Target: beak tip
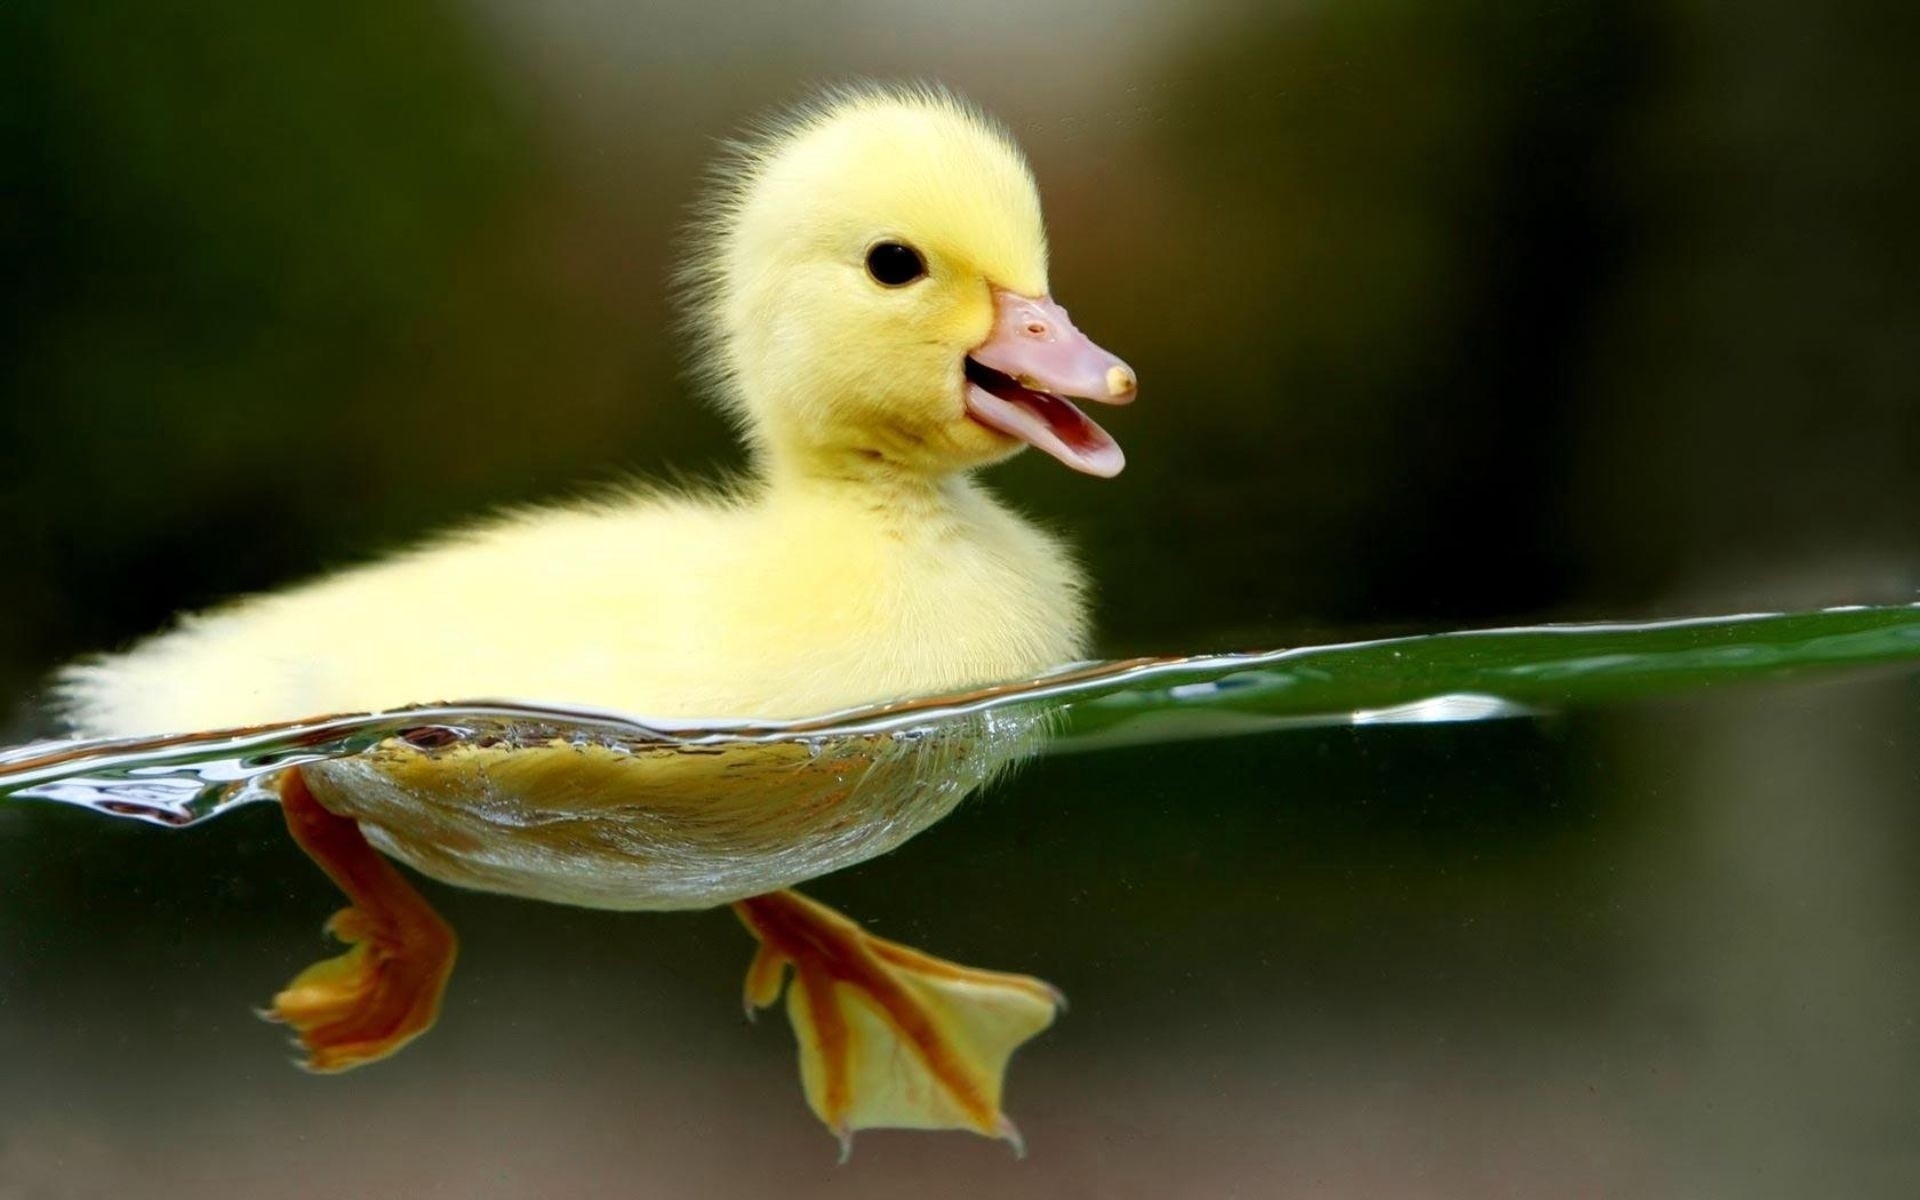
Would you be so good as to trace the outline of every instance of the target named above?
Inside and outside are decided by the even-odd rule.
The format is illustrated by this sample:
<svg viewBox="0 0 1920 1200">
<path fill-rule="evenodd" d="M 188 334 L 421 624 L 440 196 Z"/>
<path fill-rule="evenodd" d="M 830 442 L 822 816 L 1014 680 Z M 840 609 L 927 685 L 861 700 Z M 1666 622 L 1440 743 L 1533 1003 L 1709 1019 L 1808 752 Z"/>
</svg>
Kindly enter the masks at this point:
<svg viewBox="0 0 1920 1200">
<path fill-rule="evenodd" d="M 1132 370 L 1124 364 L 1117 364 L 1106 371 L 1105 382 L 1110 398 L 1116 401 L 1130 400 L 1136 394 L 1138 385 L 1137 378 Z"/>
</svg>

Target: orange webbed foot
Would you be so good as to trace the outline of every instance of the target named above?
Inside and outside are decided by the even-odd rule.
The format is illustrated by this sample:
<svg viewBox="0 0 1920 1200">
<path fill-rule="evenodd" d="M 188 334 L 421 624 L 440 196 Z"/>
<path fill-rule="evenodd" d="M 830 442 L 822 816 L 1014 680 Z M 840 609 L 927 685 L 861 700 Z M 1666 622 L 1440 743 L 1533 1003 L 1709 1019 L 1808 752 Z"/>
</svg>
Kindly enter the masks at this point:
<svg viewBox="0 0 1920 1200">
<path fill-rule="evenodd" d="M 339 1072 L 386 1057 L 434 1025 L 457 953 L 457 939 L 452 929 L 382 856 L 367 843 L 356 822 L 321 808 L 296 770 L 281 785 L 282 804 L 289 827 L 299 843 L 355 903 L 327 921 L 326 931 L 348 946 L 347 952 L 305 968 L 279 993 L 263 1016 L 291 1026 L 307 1056 L 304 1065 L 318 1072 Z"/>
<path fill-rule="evenodd" d="M 1020 1134 L 1001 1109 L 1004 1074 L 1013 1051 L 1050 1025 L 1065 1000 L 1051 985 L 1032 977 L 963 967 L 866 933 L 842 914 L 789 890 L 740 901 L 735 910 L 761 944 L 746 979 L 745 998 L 749 1013 L 775 1003 L 791 966 L 786 1005 L 799 1043 L 802 1084 L 811 1109 L 841 1141 L 843 1161 L 856 1131 L 868 1128 L 961 1129 L 1008 1140 L 1022 1153 Z"/>
<path fill-rule="evenodd" d="M 344 954 L 309 965 L 275 996 L 265 1016 L 292 1027 L 307 1055 L 304 1066 L 319 1072 L 339 1072 L 388 1056 L 434 1025 L 455 958 L 457 942 L 451 928 L 429 911 L 432 921 L 404 931 L 378 925 L 362 910 L 352 906 L 337 913 L 327 924 L 327 931 L 350 947 Z"/>
</svg>

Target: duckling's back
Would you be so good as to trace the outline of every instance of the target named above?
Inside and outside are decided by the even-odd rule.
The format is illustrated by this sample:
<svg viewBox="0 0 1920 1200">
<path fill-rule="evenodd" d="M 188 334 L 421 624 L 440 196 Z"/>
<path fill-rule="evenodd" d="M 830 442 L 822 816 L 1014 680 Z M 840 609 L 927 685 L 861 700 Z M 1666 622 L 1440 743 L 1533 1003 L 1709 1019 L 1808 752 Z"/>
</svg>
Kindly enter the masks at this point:
<svg viewBox="0 0 1920 1200">
<path fill-rule="evenodd" d="M 1081 574 L 1061 546 L 962 479 L 893 495 L 826 482 L 735 498 L 646 497 L 517 515 L 380 562 L 195 617 L 127 652 L 71 668 L 60 681 L 67 713 L 82 734 L 119 736 L 237 726 L 446 700 L 513 699 L 596 706 L 661 717 L 790 717 L 1021 676 L 1085 655 L 1086 622 Z"/>
</svg>

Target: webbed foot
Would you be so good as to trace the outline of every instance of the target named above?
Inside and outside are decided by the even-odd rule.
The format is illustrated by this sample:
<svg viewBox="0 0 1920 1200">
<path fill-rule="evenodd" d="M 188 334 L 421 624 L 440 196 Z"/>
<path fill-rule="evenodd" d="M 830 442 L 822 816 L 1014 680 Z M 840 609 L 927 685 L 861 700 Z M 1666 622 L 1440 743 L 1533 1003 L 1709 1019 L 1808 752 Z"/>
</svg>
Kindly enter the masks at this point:
<svg viewBox="0 0 1920 1200">
<path fill-rule="evenodd" d="M 868 934 L 844 915 L 789 890 L 739 901 L 734 909 L 761 944 L 745 981 L 748 1015 L 777 1001 L 789 966 L 794 972 L 786 1003 L 799 1045 L 802 1082 L 811 1109 L 841 1141 L 843 1161 L 856 1131 L 867 1128 L 964 1129 L 1009 1141 L 1022 1152 L 1021 1135 L 1001 1110 L 1004 1073 L 1013 1050 L 1049 1026 L 1065 1000 L 1054 987 L 1033 977 L 966 968 Z"/>
<path fill-rule="evenodd" d="M 307 1055 L 305 1065 L 316 1072 L 339 1072 L 386 1057 L 433 1025 L 456 957 L 458 941 L 453 931 L 391 864 L 369 845 L 354 820 L 327 811 L 313 796 L 297 769 L 288 773 L 281 785 L 282 811 L 295 840 L 354 902 L 327 921 L 326 930 L 349 947 L 345 953 L 305 968 L 275 997 L 264 1017 L 291 1025 Z"/>
</svg>

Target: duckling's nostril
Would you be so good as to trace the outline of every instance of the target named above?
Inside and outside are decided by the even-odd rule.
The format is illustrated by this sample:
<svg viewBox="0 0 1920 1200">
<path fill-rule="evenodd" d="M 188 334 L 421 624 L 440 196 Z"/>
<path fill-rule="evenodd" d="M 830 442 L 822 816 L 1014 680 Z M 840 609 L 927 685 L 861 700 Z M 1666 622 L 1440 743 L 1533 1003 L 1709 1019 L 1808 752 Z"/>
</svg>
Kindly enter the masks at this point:
<svg viewBox="0 0 1920 1200">
<path fill-rule="evenodd" d="M 1041 321 L 1035 320 L 1027 323 L 1024 330 L 1030 335 L 1038 337 L 1046 335 L 1049 329 L 1047 324 Z"/>
<path fill-rule="evenodd" d="M 1105 380 L 1110 396 L 1114 398 L 1120 398 L 1132 395 L 1137 389 L 1137 378 L 1131 369 L 1123 365 L 1116 365 L 1108 369 Z"/>
</svg>

